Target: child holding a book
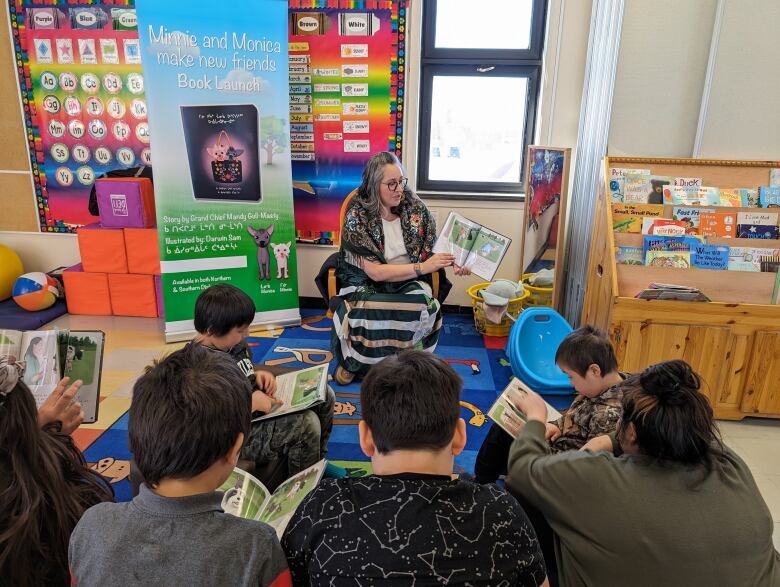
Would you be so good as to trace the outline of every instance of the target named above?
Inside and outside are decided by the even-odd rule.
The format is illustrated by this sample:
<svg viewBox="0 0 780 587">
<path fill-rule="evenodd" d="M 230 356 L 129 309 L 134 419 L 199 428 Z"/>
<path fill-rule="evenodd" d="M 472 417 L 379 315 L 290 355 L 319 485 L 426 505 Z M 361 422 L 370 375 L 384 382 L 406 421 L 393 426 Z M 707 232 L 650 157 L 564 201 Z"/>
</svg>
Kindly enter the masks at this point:
<svg viewBox="0 0 780 587">
<path fill-rule="evenodd" d="M 83 418 L 80 405 L 74 401 L 80 382 L 69 385 L 69 378 L 62 379 L 38 411 L 33 395 L 22 379 L 25 364 L 7 356 L 0 356 L 0 513 L 0 582 L 4 585 L 69 585 L 69 575 L 67 554 L 69 535 L 86 509 L 101 502 L 113 500 L 113 492 L 99 474 L 89 469 L 80 451 L 75 447 L 69 433 L 76 429 Z"/>
<path fill-rule="evenodd" d="M 373 474 L 358 478 L 325 479 L 303 500 L 286 528 L 282 541 L 295 585 L 369 585 L 388 584 L 511 585 L 533 587 L 547 584 L 544 565 L 533 530 L 519 504 L 493 484 L 485 486 L 463 479 L 453 479 L 453 459 L 466 445 L 466 424 L 460 417 L 461 379 L 446 362 L 425 351 L 407 350 L 382 360 L 370 369 L 361 386 L 362 421 L 358 424 L 361 450 L 371 458 Z"/>
<path fill-rule="evenodd" d="M 570 379 L 578 394 L 569 409 L 557 421 L 546 424 L 546 436 L 552 453 L 580 449 L 592 438 L 614 432 L 622 412 L 623 382 L 627 376 L 618 371 L 614 350 L 606 334 L 590 326 L 584 326 L 570 333 L 561 343 L 556 352 L 555 362 Z M 509 449 L 514 439 L 498 426 L 494 424 L 488 433 L 475 462 L 475 479 L 481 483 L 490 483 L 506 472 Z"/>
<path fill-rule="evenodd" d="M 69 558 L 73 584 L 83 587 L 103 585 L 159 584 L 208 585 L 217 582 L 228 585 L 256 585 L 283 587 L 292 585 L 287 565 L 274 530 L 262 522 L 244 519 L 225 513 L 221 507 L 223 493 L 216 491 L 231 475 L 250 425 L 250 386 L 226 354 L 211 352 L 200 345 L 189 345 L 153 365 L 134 385 L 128 430 L 130 449 L 145 480 L 138 495 L 129 503 L 101 504 L 88 510 L 74 530 L 70 543 Z"/>
<path fill-rule="evenodd" d="M 197 298 L 194 314 L 194 326 L 198 333 L 190 345 L 197 345 L 222 355 L 229 356 L 241 374 L 248 379 L 252 390 L 251 399 L 251 412 L 256 416 L 268 413 L 280 402 L 273 397 L 276 387 L 275 376 L 264 369 L 255 370 L 249 348 L 245 340 L 256 311 L 254 303 L 246 293 L 229 284 L 218 284 L 205 289 Z M 252 422 L 240 458 L 252 461 L 259 467 L 279 458 L 286 457 L 288 465 L 287 478 L 303 470 L 324 458 L 332 426 L 335 397 L 329 387 L 325 401 L 306 410 L 274 418 Z"/>
</svg>

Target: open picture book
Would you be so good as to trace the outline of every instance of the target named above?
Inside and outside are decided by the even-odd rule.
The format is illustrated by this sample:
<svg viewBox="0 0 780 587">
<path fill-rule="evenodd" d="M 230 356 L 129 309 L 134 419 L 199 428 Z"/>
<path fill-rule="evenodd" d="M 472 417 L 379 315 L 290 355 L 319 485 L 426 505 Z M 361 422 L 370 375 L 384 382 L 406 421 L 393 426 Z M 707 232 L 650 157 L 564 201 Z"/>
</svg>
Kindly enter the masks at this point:
<svg viewBox="0 0 780 587">
<path fill-rule="evenodd" d="M 488 411 L 488 416 L 503 429 L 514 438 L 518 437 L 527 419 L 524 413 L 519 410 L 513 400 L 520 397 L 531 390 L 524 383 L 515 377 L 513 377 L 508 386 L 504 389 L 495 402 Z M 550 405 L 545 402 L 547 406 L 547 422 L 552 422 L 560 418 L 563 415 Z"/>
<path fill-rule="evenodd" d="M 281 538 L 286 527 L 296 510 L 306 496 L 316 487 L 323 475 L 327 464 L 325 460 L 322 460 L 286 480 L 272 493 L 256 478 L 243 470 L 236 468 L 218 490 L 224 492 L 222 507 L 225 512 L 240 517 L 265 522 L 275 529 L 278 537 Z"/>
<path fill-rule="evenodd" d="M 488 281 L 492 280 L 511 243 L 511 239 L 454 212 L 450 212 L 433 249 L 433 253 L 449 253 L 454 255 L 456 265 L 470 269 L 472 273 Z"/>
<path fill-rule="evenodd" d="M 93 423 L 97 420 L 105 334 L 101 331 L 51 330 L 32 331 L 0 330 L 0 355 L 10 356 L 16 361 L 23 361 L 25 366 L 22 378 L 31 391 L 39 407 L 53 391 L 62 377 L 68 376 L 72 381 L 81 380 L 82 385 L 75 397 L 76 401 L 80 402 L 85 415 L 84 423 Z"/>
<path fill-rule="evenodd" d="M 327 391 L 328 363 L 308 368 L 283 374 L 276 377 L 277 388 L 274 397 L 283 403 L 275 405 L 271 412 L 252 419 L 258 421 L 272 418 L 304 410 L 325 400 Z"/>
</svg>

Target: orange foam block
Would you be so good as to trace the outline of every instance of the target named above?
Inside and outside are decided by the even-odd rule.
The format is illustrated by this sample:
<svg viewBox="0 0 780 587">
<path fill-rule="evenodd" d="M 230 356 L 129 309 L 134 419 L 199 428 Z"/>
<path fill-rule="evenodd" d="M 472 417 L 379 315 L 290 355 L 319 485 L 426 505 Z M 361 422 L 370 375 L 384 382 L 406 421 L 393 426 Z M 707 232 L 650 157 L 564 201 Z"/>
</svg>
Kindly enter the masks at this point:
<svg viewBox="0 0 780 587">
<path fill-rule="evenodd" d="M 94 315 L 112 315 L 112 309 L 109 292 L 108 277 L 106 273 L 93 273 L 84 271 L 81 263 L 69 268 L 62 272 L 64 286 L 68 311 L 71 314 Z"/>
<path fill-rule="evenodd" d="M 108 281 L 111 303 L 114 315 L 145 317 L 157 317 L 157 304 L 153 276 L 137 274 L 108 274 Z"/>
<path fill-rule="evenodd" d="M 77 230 L 78 240 L 82 264 L 85 272 L 114 273 L 127 273 L 128 271 L 124 234 L 123 229 L 101 228 L 96 223 L 82 227 Z"/>
<path fill-rule="evenodd" d="M 129 273 L 155 275 L 160 275 L 160 260 L 157 229 L 153 228 L 124 228 L 124 239 L 126 251 L 128 269 Z"/>
</svg>

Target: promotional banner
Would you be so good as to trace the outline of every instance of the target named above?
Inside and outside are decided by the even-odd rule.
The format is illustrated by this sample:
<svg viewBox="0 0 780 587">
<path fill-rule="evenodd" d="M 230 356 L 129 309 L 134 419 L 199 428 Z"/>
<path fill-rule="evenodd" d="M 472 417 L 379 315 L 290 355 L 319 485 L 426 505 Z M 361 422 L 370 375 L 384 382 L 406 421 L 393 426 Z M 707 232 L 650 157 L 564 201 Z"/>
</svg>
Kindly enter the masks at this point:
<svg viewBox="0 0 780 587">
<path fill-rule="evenodd" d="M 252 297 L 258 310 L 253 324 L 286 325 L 299 323 L 295 234 L 289 148 L 279 143 L 268 145 L 268 132 L 288 134 L 288 85 L 287 4 L 284 0 L 255 0 L 215 4 L 206 0 L 136 1 L 151 130 L 156 136 L 152 151 L 167 336 L 168 341 L 192 335 L 194 302 L 202 290 L 216 283 L 234 284 Z"/>
<path fill-rule="evenodd" d="M 293 162 L 294 196 L 298 242 L 317 244 L 334 244 L 340 234 L 339 211 L 344 197 L 359 185 L 365 163 L 376 152 L 390 150 L 401 156 L 404 76 L 404 44 L 407 1 L 403 0 L 387 1 L 335 0 L 327 3 L 291 0 L 289 13 L 290 148 Z"/>
<path fill-rule="evenodd" d="M 136 18 L 133 2 L 91 1 L 87 7 L 63 0 L 28 1 L 10 0 L 9 8 L 35 191 L 40 230 L 46 232 L 73 232 L 78 226 L 96 221 L 88 212 L 89 193 L 96 177 L 108 170 L 150 164 L 149 131 Z"/>
</svg>

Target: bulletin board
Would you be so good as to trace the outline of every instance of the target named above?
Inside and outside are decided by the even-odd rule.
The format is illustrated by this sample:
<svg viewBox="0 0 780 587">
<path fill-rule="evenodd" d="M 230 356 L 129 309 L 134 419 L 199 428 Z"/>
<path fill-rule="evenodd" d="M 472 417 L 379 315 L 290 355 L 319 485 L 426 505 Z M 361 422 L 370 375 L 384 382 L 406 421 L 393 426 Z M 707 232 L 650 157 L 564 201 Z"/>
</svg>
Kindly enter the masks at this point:
<svg viewBox="0 0 780 587">
<path fill-rule="evenodd" d="M 25 119 L 40 230 L 44 232 L 73 232 L 78 226 L 95 221 L 88 211 L 88 198 L 95 178 L 110 169 L 148 164 L 150 157 L 147 117 L 136 16 L 132 1 L 93 0 L 89 3 L 76 4 L 65 0 L 9 0 L 12 35 Z"/>
<path fill-rule="evenodd" d="M 405 69 L 405 42 L 408 0 L 381 1 L 335 0 L 321 1 L 290 0 L 289 8 L 290 146 L 292 165 L 297 241 L 306 243 L 329 245 L 339 241 L 339 213 L 344 197 L 359 185 L 364 165 L 374 153 L 389 150 L 401 156 Z"/>
</svg>

